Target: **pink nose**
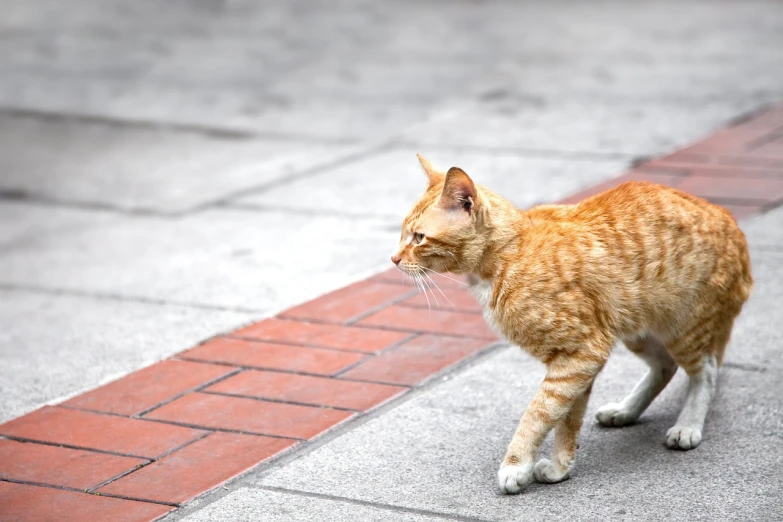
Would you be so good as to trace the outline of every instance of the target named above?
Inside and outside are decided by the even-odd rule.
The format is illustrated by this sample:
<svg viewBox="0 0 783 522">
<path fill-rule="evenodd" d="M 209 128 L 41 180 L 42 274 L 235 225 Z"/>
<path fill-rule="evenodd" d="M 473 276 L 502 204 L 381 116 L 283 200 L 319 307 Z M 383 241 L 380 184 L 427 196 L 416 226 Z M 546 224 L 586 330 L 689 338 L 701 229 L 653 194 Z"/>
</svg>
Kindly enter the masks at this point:
<svg viewBox="0 0 783 522">
<path fill-rule="evenodd" d="M 395 265 L 399 265 L 400 261 L 401 261 L 401 257 L 397 255 L 393 255 L 391 258 L 391 260 Z"/>
</svg>

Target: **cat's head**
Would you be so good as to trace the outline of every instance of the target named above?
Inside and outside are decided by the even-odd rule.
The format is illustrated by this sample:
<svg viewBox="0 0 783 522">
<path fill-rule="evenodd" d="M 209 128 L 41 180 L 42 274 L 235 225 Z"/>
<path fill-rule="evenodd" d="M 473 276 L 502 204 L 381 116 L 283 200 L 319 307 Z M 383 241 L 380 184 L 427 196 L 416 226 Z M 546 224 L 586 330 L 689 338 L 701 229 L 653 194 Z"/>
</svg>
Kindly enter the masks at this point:
<svg viewBox="0 0 783 522">
<path fill-rule="evenodd" d="M 483 250 L 483 242 L 479 228 L 479 219 L 481 202 L 476 186 L 468 175 L 460 168 L 452 167 L 445 173 L 437 171 L 426 159 L 419 155 L 419 160 L 428 178 L 428 188 L 403 221 L 400 241 L 397 251 L 392 257 L 392 261 L 406 274 L 425 273 L 427 269 L 442 272 L 466 273 L 472 270 Z"/>
</svg>

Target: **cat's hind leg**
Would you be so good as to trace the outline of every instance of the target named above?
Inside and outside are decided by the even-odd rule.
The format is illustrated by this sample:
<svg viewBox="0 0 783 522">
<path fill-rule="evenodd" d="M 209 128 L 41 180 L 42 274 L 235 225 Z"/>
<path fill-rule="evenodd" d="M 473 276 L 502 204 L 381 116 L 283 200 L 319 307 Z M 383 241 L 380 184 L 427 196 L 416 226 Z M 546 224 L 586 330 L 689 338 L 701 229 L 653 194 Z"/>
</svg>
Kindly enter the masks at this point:
<svg viewBox="0 0 783 522">
<path fill-rule="evenodd" d="M 675 425 L 667 431 L 666 444 L 668 448 L 687 450 L 697 447 L 702 439 L 702 432 L 705 419 L 716 388 L 718 368 L 717 358 L 713 355 L 706 355 L 703 359 L 700 372 L 689 375 L 690 381 L 685 403 Z"/>
<path fill-rule="evenodd" d="M 596 417 L 599 423 L 608 427 L 619 427 L 634 423 L 670 381 L 676 372 L 677 364 L 661 342 L 651 336 L 646 336 L 640 339 L 624 341 L 629 350 L 646 362 L 649 367 L 648 373 L 641 379 L 630 393 L 620 403 L 608 403 L 597 410 Z"/>
<path fill-rule="evenodd" d="M 687 373 L 690 381 L 684 406 L 674 426 L 668 430 L 666 437 L 666 446 L 672 449 L 690 450 L 697 447 L 701 442 L 704 423 L 717 386 L 718 370 L 722 356 L 729 339 L 734 318 L 703 322 L 682 339 L 672 345 L 671 352 L 675 359 Z"/>
</svg>

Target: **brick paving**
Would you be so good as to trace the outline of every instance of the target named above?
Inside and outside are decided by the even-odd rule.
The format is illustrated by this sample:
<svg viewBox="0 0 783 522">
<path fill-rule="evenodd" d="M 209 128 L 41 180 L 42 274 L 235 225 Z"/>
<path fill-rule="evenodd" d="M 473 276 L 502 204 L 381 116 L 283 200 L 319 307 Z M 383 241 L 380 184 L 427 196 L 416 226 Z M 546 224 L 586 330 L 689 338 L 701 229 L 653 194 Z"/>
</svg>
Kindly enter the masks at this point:
<svg viewBox="0 0 783 522">
<path fill-rule="evenodd" d="M 159 518 L 179 505 L 244 472 L 404 394 L 457 363 L 493 348 L 499 341 L 484 323 L 477 307 L 460 282 L 442 278 L 443 298 L 429 303 L 405 285 L 393 269 L 259 322 L 218 336 L 201 345 L 56 406 L 48 406 L 0 426 L 0 520 L 48 520 L 68 513 L 68 520 L 144 521 Z M 631 179 L 652 181 L 679 188 L 726 206 L 740 219 L 783 204 L 783 104 L 752 115 L 706 139 L 667 156 L 642 163 L 620 177 L 564 200 L 571 203 Z"/>
</svg>

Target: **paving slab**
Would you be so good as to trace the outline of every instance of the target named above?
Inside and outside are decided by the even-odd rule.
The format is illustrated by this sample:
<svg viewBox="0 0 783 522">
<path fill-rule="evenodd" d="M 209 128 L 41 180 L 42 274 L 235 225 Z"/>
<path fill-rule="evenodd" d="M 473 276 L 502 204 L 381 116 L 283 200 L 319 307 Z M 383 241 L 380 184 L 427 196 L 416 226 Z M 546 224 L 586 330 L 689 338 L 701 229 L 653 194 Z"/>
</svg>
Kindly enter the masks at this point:
<svg viewBox="0 0 783 522">
<path fill-rule="evenodd" d="M 73 205 L 105 207 L 127 210 L 175 213 L 199 207 L 239 192 L 265 185 L 315 166 L 335 161 L 357 151 L 344 146 L 295 143 L 285 141 L 210 137 L 193 132 L 173 132 L 162 129 L 112 125 L 106 123 L 16 116 L 0 113 L 0 192 L 10 193 L 21 199 L 40 199 Z"/>
<path fill-rule="evenodd" d="M 67 234 L 53 235 L 44 243 L 26 244 L 0 253 L 0 283 L 45 289 L 117 295 L 135 299 L 150 299 L 190 305 L 233 308 L 254 311 L 260 316 L 273 313 L 361 278 L 363 274 L 386 266 L 399 232 L 388 230 L 378 220 L 354 220 L 330 216 L 316 218 L 270 212 L 251 212 L 244 210 L 217 209 L 179 218 L 135 216 Z"/>
<path fill-rule="evenodd" d="M 571 189 L 565 182 L 598 181 L 603 171 L 584 169 L 585 159 L 613 162 L 658 153 L 699 137 L 732 116 L 781 96 L 781 6 L 775 2 L 514 3 L 339 0 L 324 5 L 303 0 L 258 3 L 251 0 L 227 2 L 87 0 L 7 0 L 0 26 L 4 52 L 0 58 L 0 137 L 11 143 L 0 164 L 10 174 L 0 188 L 1 197 L 152 213 L 190 211 L 212 201 L 256 189 L 239 209 L 216 209 L 176 219 L 153 216 L 100 216 L 92 223 L 66 211 L 53 211 L 50 222 L 19 206 L 0 217 L 0 277 L 9 297 L 0 318 L 25 330 L 3 346 L 45 347 L 46 362 L 22 352 L 36 375 L 10 367 L 20 381 L 47 374 L 49 389 L 82 390 L 72 371 L 38 370 L 43 364 L 68 365 L 86 338 L 97 358 L 84 358 L 98 375 L 118 357 L 129 371 L 148 362 L 133 359 L 132 343 L 181 350 L 180 332 L 222 329 L 224 309 L 253 310 L 254 320 L 346 283 L 385 264 L 401 215 L 412 202 L 405 187 L 352 185 L 350 168 L 335 169 L 266 193 L 257 187 L 290 176 L 311 159 L 322 166 L 320 151 L 395 133 L 402 149 L 426 153 L 429 144 L 449 162 L 461 152 L 501 190 L 511 194 L 523 187 L 520 204 Z M 661 441 L 682 399 L 682 376 L 637 427 L 612 432 L 588 425 L 575 479 L 558 487 L 535 488 L 520 498 L 503 498 L 494 493 L 495 466 L 542 369 L 512 350 L 413 400 L 272 474 L 286 487 L 347 494 L 355 499 L 309 497 L 304 505 L 318 519 L 356 513 L 356 505 L 402 517 L 390 504 L 490 519 L 646 518 L 778 519 L 780 450 L 777 345 L 778 257 L 753 250 L 758 289 L 737 329 L 703 447 L 689 454 L 666 452 Z M 643 370 L 639 362 L 620 350 L 600 382 L 591 408 L 624 395 Z M 257 491 L 258 473 L 245 482 L 252 491 L 223 501 L 217 519 Z M 524 185 L 514 174 L 520 166 L 540 173 Z M 180 317 L 161 309 L 163 302 L 187 304 Z M 53 504 L 37 493 L 24 497 L 23 506 Z M 78 303 L 101 298 L 105 312 Z M 421 176 L 412 156 L 404 175 Z M 103 497 L 66 492 L 90 504 Z M 160 328 L 173 338 L 146 340 Z M 75 327 L 74 341 L 60 339 Z M 70 114 L 86 117 L 64 123 Z M 414 198 L 422 189 L 410 184 Z"/>
<path fill-rule="evenodd" d="M 498 2 L 486 11 L 487 24 L 496 36 L 499 65 L 492 77 L 510 88 L 512 93 L 523 93 L 530 97 L 547 100 L 580 99 L 586 101 L 608 101 L 621 106 L 625 103 L 641 104 L 664 100 L 681 103 L 684 107 L 707 100 L 753 100 L 761 102 L 780 90 L 779 76 L 776 71 L 780 58 L 775 49 L 779 44 L 781 31 L 780 5 L 770 2 L 722 2 L 643 2 L 625 3 L 583 2 L 575 4 Z M 519 24 L 524 23 L 525 31 L 520 35 Z M 754 48 L 754 54 L 746 51 L 748 44 Z"/>
<path fill-rule="evenodd" d="M 771 210 L 766 213 L 747 220 L 740 225 L 746 236 L 747 241 L 756 248 L 783 251 L 783 207 Z"/>
<path fill-rule="evenodd" d="M 55 206 L 30 204 L 26 202 L 2 201 L 0 205 L 0 251 L 6 251 L 24 245 L 44 244 L 52 237 L 94 227 L 99 227 L 117 220 L 117 216 L 107 212 L 83 211 L 66 208 L 59 208 Z"/>
<path fill-rule="evenodd" d="M 627 352 L 616 353 L 596 383 L 581 437 L 581 447 L 572 479 L 557 486 L 535 485 L 520 496 L 500 496 L 496 489 L 496 470 L 520 416 L 542 378 L 544 367 L 513 347 L 383 415 L 280 468 L 245 479 L 250 483 L 491 520 L 602 520 L 610 517 L 625 520 L 673 519 L 716 520 L 777 519 L 783 511 L 777 467 L 783 459 L 780 443 L 781 418 L 775 383 L 781 378 L 781 371 L 750 372 L 724 367 L 701 447 L 689 453 L 673 452 L 663 447 L 664 434 L 675 420 L 687 386 L 682 371 L 635 426 L 617 430 L 598 427 L 592 417 L 600 405 L 621 398 L 644 373 L 643 364 Z M 545 443 L 544 452 L 551 450 L 551 442 Z"/>
<path fill-rule="evenodd" d="M 754 288 L 750 298 L 736 322 L 730 343 L 726 352 L 726 362 L 752 368 L 775 368 L 783 370 L 783 361 L 780 356 L 779 347 L 783 345 L 783 332 L 780 327 L 783 322 L 783 309 L 780 305 L 783 299 L 783 250 L 774 251 L 758 248 L 751 248 L 751 267 L 754 280 Z"/>
<path fill-rule="evenodd" d="M 74 113 L 126 120 L 159 121 L 280 135 L 292 135 L 329 140 L 359 140 L 393 130 L 420 116 L 430 103 L 464 90 L 471 73 L 478 77 L 493 65 L 485 60 L 451 60 L 452 68 L 439 63 L 445 53 L 455 55 L 472 44 L 452 42 L 450 26 L 441 22 L 444 15 L 455 21 L 467 16 L 458 10 L 440 14 L 436 6 L 410 7 L 412 14 L 391 4 L 346 0 L 319 6 L 307 1 L 258 3 L 246 0 L 224 4 L 176 2 L 163 7 L 149 0 L 136 2 L 80 0 L 68 10 L 48 0 L 13 1 L 8 5 L 1 29 L 8 33 L 8 52 L 0 62 L 0 72 L 5 80 L 0 88 L 0 105 L 46 112 Z M 442 82 L 422 82 L 422 69 L 440 69 Z M 383 74 L 376 74 L 380 55 L 397 65 Z M 430 60 L 410 60 L 410 56 L 429 51 Z M 433 53 L 447 42 L 454 51 Z"/>
<path fill-rule="evenodd" d="M 503 195 L 523 209 L 538 203 L 555 201 L 613 177 L 629 163 L 623 159 L 582 159 L 530 157 L 511 153 L 496 153 L 423 147 L 419 149 L 410 146 L 376 154 L 326 171 L 316 176 L 281 184 L 269 190 L 263 190 L 231 201 L 242 206 L 289 209 L 314 213 L 323 212 L 362 216 L 372 215 L 386 218 L 396 227 L 426 188 L 426 178 L 415 155 L 419 151 L 438 168 L 444 171 L 455 164 L 473 176 L 474 181 Z"/>
<path fill-rule="evenodd" d="M 0 289 L 0 381 L 0 423 L 28 412 L 39 406 L 94 387 L 187 348 L 221 331 L 229 330 L 256 318 L 243 313 L 141 303 Z"/>
<path fill-rule="evenodd" d="M 354 141 L 393 130 L 420 118 L 436 103 L 479 87 L 506 83 L 517 96 L 547 100 L 572 98 L 643 103 L 667 97 L 687 105 L 704 99 L 766 101 L 779 95 L 780 6 L 773 2 L 647 2 L 569 5 L 509 2 L 444 4 L 437 2 L 377 2 L 342 0 L 325 6 L 302 0 L 259 4 L 245 0 L 223 4 L 174 2 L 163 8 L 152 0 L 134 2 L 81 0 L 66 9 L 53 0 L 13 0 L 6 3 L 1 30 L 6 33 L 4 59 L 0 59 L 0 105 L 46 112 L 87 114 L 124 120 L 160 121 L 260 132 Z"/>
<path fill-rule="evenodd" d="M 498 94 L 499 99 L 478 101 L 450 111 L 443 110 L 426 121 L 407 128 L 400 138 L 422 148 L 437 146 L 452 146 L 517 149 L 521 151 L 556 151 L 587 154 L 656 156 L 703 137 L 725 124 L 732 118 L 758 107 L 760 102 L 748 99 L 693 102 L 684 108 L 681 103 L 653 102 L 634 103 L 566 98 L 550 102 L 516 96 L 509 90 Z"/>
<path fill-rule="evenodd" d="M 261 520 L 272 520 L 282 522 L 298 522 L 304 520 L 337 520 L 349 522 L 384 522 L 388 521 L 411 522 L 430 522 L 444 519 L 441 517 L 399 510 L 392 507 L 365 505 L 334 499 L 320 498 L 253 488 L 240 488 L 200 511 L 179 519 L 189 522 L 210 522 L 218 520 L 230 520 L 236 522 L 255 522 Z"/>
</svg>

